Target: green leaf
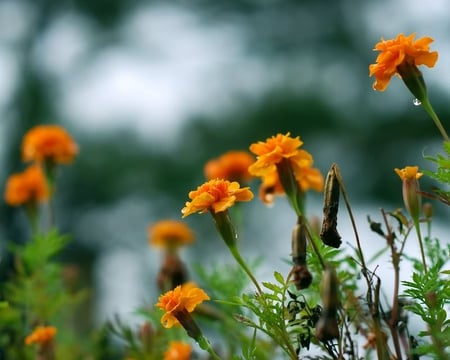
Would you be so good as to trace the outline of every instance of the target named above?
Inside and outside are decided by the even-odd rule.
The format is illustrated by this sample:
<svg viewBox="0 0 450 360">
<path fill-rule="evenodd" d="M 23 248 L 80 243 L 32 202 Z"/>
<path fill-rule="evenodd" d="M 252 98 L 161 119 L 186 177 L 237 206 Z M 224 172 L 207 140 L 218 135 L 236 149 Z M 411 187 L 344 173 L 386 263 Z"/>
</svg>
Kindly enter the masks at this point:
<svg viewBox="0 0 450 360">
<path fill-rule="evenodd" d="M 280 273 L 276 271 L 274 273 L 274 277 L 276 281 L 277 281 L 282 285 L 284 286 L 285 285 L 285 281 L 283 275 Z"/>
</svg>

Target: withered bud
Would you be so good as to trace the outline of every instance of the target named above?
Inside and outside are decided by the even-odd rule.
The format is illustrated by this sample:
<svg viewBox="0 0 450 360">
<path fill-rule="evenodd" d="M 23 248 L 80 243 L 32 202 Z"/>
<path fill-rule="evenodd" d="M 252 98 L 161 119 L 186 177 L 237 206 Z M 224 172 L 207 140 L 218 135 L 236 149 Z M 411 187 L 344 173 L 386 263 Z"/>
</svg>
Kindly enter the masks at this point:
<svg viewBox="0 0 450 360">
<path fill-rule="evenodd" d="M 300 290 L 305 289 L 309 287 L 311 283 L 313 278 L 306 265 L 306 264 L 301 265 L 299 264 L 294 264 L 293 269 L 292 267 L 291 272 L 293 276 L 293 280 L 292 280 L 297 290 Z"/>
<path fill-rule="evenodd" d="M 178 253 L 167 252 L 165 254 L 164 261 L 161 267 L 157 277 L 157 283 L 158 287 L 162 293 L 172 290 L 177 286 L 186 283 L 188 279 L 187 269 L 177 254 Z"/>
<path fill-rule="evenodd" d="M 325 342 L 339 337 L 339 332 L 337 320 L 337 314 L 339 305 L 338 290 L 338 282 L 335 270 L 332 266 L 327 266 L 324 272 L 321 284 L 321 295 L 323 306 L 323 311 L 318 323 L 317 324 L 315 334 L 319 340 Z"/>
<path fill-rule="evenodd" d="M 327 175 L 325 182 L 324 195 L 323 216 L 322 231 L 321 229 L 320 237 L 324 244 L 330 246 L 337 248 L 341 245 L 341 237 L 337 230 L 337 217 L 339 205 L 340 187 L 337 171 L 338 171 L 337 164 L 333 163 Z"/>
<path fill-rule="evenodd" d="M 291 242 L 292 250 L 292 259 L 293 263 L 298 265 L 302 265 L 306 264 L 307 240 L 307 232 L 306 225 L 304 222 L 304 218 L 300 216 L 297 223 L 294 227 L 292 234 L 292 244 Z"/>
<path fill-rule="evenodd" d="M 324 342 L 330 341 L 330 340 L 339 338 L 339 330 L 336 315 L 332 315 L 324 311 L 318 322 L 316 326 L 315 332 L 315 336 L 319 341 Z"/>
</svg>

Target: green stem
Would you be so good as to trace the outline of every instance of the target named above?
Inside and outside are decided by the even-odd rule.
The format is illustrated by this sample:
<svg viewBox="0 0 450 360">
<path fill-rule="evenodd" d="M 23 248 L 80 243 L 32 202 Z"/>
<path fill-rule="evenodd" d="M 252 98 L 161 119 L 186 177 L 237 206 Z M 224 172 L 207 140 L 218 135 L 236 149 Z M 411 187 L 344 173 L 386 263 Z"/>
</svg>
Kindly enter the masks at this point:
<svg viewBox="0 0 450 360">
<path fill-rule="evenodd" d="M 200 347 L 201 348 L 209 353 L 211 357 L 211 359 L 216 360 L 221 360 L 221 359 L 215 352 L 211 346 L 210 342 L 203 336 L 202 336 L 198 338 L 197 341 Z"/>
<path fill-rule="evenodd" d="M 439 118 L 435 112 L 428 98 L 426 98 L 422 100 L 422 104 L 424 108 L 432 119 L 439 130 L 445 141 L 449 142 L 450 140 L 450 139 Z"/>
<path fill-rule="evenodd" d="M 239 251 L 236 245 L 228 245 L 229 249 L 234 258 L 244 271 L 249 277 L 257 289 L 259 294 L 263 294 L 263 292 L 258 282 L 249 268 L 244 260 L 241 256 Z"/>
<path fill-rule="evenodd" d="M 237 241 L 238 237 L 230 217 L 228 211 L 223 211 L 216 213 L 211 211 L 217 229 L 225 243 L 229 249 L 231 253 L 237 262 L 255 285 L 259 293 L 260 294 L 264 294 L 256 279 L 241 256 L 239 251 L 237 247 Z"/>
<path fill-rule="evenodd" d="M 33 237 L 37 236 L 39 233 L 39 213 L 38 204 L 35 202 L 31 202 L 27 204 L 26 204 L 24 208 L 28 220 L 31 228 L 32 236 Z"/>
<path fill-rule="evenodd" d="M 427 268 L 425 255 L 424 251 L 422 238 L 420 228 L 420 224 L 418 219 L 413 219 L 415 230 L 416 228 L 416 232 L 419 244 L 421 255 L 423 267 L 424 267 L 424 271 L 427 272 Z"/>
</svg>

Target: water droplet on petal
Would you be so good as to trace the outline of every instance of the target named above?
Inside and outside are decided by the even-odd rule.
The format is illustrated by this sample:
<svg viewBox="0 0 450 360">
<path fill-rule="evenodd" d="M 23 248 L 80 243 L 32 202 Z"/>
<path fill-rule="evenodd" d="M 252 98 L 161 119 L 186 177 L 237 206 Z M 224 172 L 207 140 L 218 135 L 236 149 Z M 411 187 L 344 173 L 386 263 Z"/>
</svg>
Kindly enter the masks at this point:
<svg viewBox="0 0 450 360">
<path fill-rule="evenodd" d="M 420 106 L 422 104 L 420 100 L 416 98 L 414 99 L 413 100 L 413 104 L 416 106 Z"/>
</svg>

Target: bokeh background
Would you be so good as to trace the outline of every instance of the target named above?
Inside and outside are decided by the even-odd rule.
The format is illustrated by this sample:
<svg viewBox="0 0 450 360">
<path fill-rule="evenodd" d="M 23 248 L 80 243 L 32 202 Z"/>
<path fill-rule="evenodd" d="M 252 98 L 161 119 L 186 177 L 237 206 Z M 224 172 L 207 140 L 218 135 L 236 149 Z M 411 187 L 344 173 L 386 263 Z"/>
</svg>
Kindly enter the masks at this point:
<svg viewBox="0 0 450 360">
<path fill-rule="evenodd" d="M 245 150 L 252 143 L 282 132 L 301 136 L 305 149 L 313 154 L 316 166 L 325 174 L 333 161 L 340 165 L 366 246 L 370 249 L 382 245 L 376 235 L 369 232 L 366 217 L 378 218 L 380 207 L 390 210 L 402 206 L 401 183 L 392 168 L 415 164 L 430 168 L 423 155 L 435 155 L 441 148 L 440 134 L 422 108 L 414 106 L 411 94 L 397 78 L 384 93 L 373 92 L 367 66 L 375 61 L 374 44 L 382 38 L 393 38 L 399 33 L 433 36 L 432 49 L 440 51 L 436 68 L 423 70 L 432 101 L 445 126 L 450 129 L 450 1 L 382 0 L 314 0 L 154 1 L 132 0 L 0 0 L 0 182 L 2 189 L 10 173 L 23 170 L 19 149 L 23 133 L 36 124 L 55 123 L 65 126 L 78 142 L 81 151 L 73 166 L 63 167 L 58 180 L 57 223 L 63 233 L 71 234 L 73 240 L 61 260 L 75 265 L 92 293 L 92 309 L 85 317 L 97 325 L 116 314 L 131 318 L 135 307 L 158 298 L 155 279 L 160 263 L 159 252 L 147 246 L 147 225 L 164 218 L 179 219 L 189 191 L 204 182 L 202 168 L 206 161 L 232 149 Z M 290 253 L 290 231 L 296 220 L 285 199 L 279 198 L 272 208 L 265 208 L 258 199 L 246 205 L 241 248 L 245 258 L 265 257 L 259 276 L 270 278 L 272 271 L 289 270 L 285 262 Z M 232 262 L 207 215 L 186 218 L 198 236 L 196 244 L 185 251 L 185 259 L 207 266 Z M 24 242 L 28 235 L 23 212 L 0 203 L 1 279 L 8 273 L 7 241 Z M 448 223 L 450 212 L 445 206 L 435 202 L 436 230 Z M 345 210 L 342 206 L 339 223 L 345 242 L 354 243 Z M 309 198 L 310 215 L 321 215 L 321 195 L 312 193 Z M 425 190 L 434 184 L 426 179 L 420 183 Z M 257 193 L 257 181 L 252 188 Z M 411 250 L 416 246 L 411 238 Z"/>
</svg>

